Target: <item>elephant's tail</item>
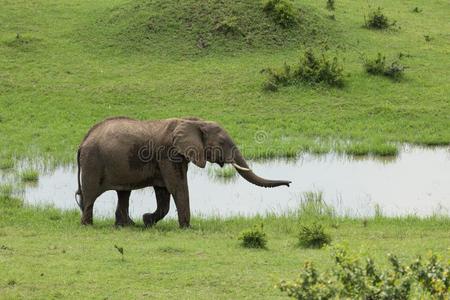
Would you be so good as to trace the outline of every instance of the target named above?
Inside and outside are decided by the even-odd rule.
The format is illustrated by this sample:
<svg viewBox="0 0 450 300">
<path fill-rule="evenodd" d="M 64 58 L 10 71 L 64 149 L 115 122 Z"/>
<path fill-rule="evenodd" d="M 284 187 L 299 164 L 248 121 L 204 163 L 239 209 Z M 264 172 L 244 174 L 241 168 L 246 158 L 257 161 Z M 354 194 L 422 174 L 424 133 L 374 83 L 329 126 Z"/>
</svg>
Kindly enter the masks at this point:
<svg viewBox="0 0 450 300">
<path fill-rule="evenodd" d="M 84 207 L 83 202 L 83 198 L 81 186 L 81 174 L 80 161 L 80 157 L 81 147 L 80 147 L 77 152 L 77 165 L 78 171 L 77 175 L 78 185 L 78 189 L 75 194 L 75 200 L 82 211 L 83 211 Z M 78 202 L 77 196 L 79 196 L 79 200 Z"/>
</svg>

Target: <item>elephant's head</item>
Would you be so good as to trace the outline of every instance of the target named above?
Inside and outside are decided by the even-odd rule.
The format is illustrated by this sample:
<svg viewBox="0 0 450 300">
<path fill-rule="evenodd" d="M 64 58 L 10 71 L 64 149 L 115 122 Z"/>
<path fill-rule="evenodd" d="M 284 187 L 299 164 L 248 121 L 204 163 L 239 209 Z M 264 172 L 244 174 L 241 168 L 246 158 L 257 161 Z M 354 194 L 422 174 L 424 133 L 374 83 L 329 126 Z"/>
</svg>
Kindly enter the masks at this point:
<svg viewBox="0 0 450 300">
<path fill-rule="evenodd" d="M 270 180 L 259 177 L 251 170 L 236 145 L 226 131 L 216 123 L 198 120 L 185 119 L 181 121 L 175 129 L 173 139 L 173 144 L 177 151 L 199 167 L 204 168 L 207 161 L 219 164 L 222 168 L 224 164 L 232 164 L 241 176 L 251 183 L 263 187 L 274 187 L 284 185 L 289 186 L 290 181 L 278 180 Z"/>
</svg>

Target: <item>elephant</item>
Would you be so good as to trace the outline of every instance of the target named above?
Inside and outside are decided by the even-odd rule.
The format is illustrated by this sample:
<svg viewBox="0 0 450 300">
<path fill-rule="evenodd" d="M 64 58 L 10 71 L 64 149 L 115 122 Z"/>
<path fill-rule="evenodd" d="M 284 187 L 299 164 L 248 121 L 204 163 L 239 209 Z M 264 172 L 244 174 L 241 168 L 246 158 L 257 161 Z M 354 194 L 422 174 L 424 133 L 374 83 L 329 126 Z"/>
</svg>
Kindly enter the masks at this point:
<svg viewBox="0 0 450 300">
<path fill-rule="evenodd" d="M 145 121 L 124 117 L 115 117 L 106 119 L 92 127 L 81 142 L 77 152 L 78 178 L 78 189 L 75 196 L 82 213 L 81 223 L 90 226 L 93 222 L 93 208 L 96 198 L 106 191 L 113 190 L 117 191 L 118 201 L 115 216 L 116 225 L 124 226 L 134 224 L 128 213 L 131 191 L 152 186 L 155 192 L 157 207 L 153 213 L 147 213 L 143 215 L 144 226 L 152 226 L 165 217 L 169 211 L 170 197 L 173 197 L 177 211 L 179 224 L 181 228 L 190 226 L 190 212 L 187 174 L 189 161 L 201 168 L 205 168 L 206 162 L 215 163 L 222 167 L 226 164 L 232 164 L 239 174 L 250 183 L 263 187 L 289 186 L 290 181 L 265 179 L 258 176 L 253 172 L 229 135 L 218 123 L 195 118 L 177 118 Z"/>
</svg>

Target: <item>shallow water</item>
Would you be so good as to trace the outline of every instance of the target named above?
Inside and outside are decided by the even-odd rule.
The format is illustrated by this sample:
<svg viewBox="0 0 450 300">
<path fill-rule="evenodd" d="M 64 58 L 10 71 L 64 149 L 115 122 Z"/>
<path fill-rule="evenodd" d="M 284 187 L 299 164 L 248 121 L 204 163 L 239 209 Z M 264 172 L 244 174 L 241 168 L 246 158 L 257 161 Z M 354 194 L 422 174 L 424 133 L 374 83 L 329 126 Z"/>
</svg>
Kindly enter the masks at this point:
<svg viewBox="0 0 450 300">
<path fill-rule="evenodd" d="M 282 187 L 267 189 L 254 186 L 237 176 L 228 180 L 217 180 L 207 170 L 198 168 L 191 164 L 188 175 L 191 202 L 191 211 L 195 214 L 205 216 L 217 215 L 221 216 L 262 214 L 270 212 L 280 214 L 297 208 L 304 193 L 310 191 L 322 192 L 325 201 L 336 208 L 338 213 L 356 216 L 369 216 L 374 214 L 377 205 L 381 208 L 384 215 L 400 215 L 413 214 L 425 216 L 437 213 L 449 215 L 450 209 L 450 148 L 422 148 L 405 146 L 398 156 L 394 158 L 351 157 L 335 154 L 317 155 L 305 154 L 294 160 L 277 160 L 265 162 L 252 162 L 251 166 L 255 172 L 261 176 L 274 179 L 284 179 L 293 181 L 290 188 Z M 42 174 L 37 185 L 25 187 L 23 195 L 26 202 L 35 205 L 50 204 L 63 209 L 77 208 L 74 198 L 77 182 L 76 167 L 59 167 L 52 171 Z M 131 192 L 130 213 L 133 218 L 141 218 L 142 214 L 153 210 L 157 207 L 152 187 Z M 111 191 L 104 194 L 95 202 L 94 216 L 113 217 L 117 201 L 115 192 Z M 169 216 L 176 216 L 176 210 L 172 200 Z"/>
</svg>

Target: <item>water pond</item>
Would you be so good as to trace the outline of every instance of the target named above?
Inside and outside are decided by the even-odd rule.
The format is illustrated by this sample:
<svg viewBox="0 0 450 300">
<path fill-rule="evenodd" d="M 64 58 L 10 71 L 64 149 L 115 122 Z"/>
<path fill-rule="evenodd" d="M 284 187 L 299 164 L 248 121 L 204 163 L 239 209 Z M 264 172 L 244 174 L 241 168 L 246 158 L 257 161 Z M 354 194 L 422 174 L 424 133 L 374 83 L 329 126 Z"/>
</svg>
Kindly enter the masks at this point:
<svg viewBox="0 0 450 300">
<path fill-rule="evenodd" d="M 195 215 L 210 216 L 254 215 L 269 213 L 282 214 L 297 208 L 305 192 L 321 192 L 326 203 L 335 207 L 338 213 L 362 217 L 373 215 L 377 206 L 382 210 L 383 214 L 391 216 L 411 214 L 426 216 L 436 213 L 450 215 L 450 147 L 428 148 L 405 146 L 398 156 L 385 158 L 363 157 L 351 157 L 333 153 L 322 155 L 304 154 L 294 160 L 253 161 L 251 166 L 255 173 L 266 178 L 292 180 L 291 188 L 283 187 L 267 189 L 251 185 L 238 175 L 226 179 L 218 177 L 213 166 L 208 166 L 209 170 L 200 169 L 191 164 L 189 175 L 191 210 Z M 37 184 L 26 186 L 22 195 L 26 202 L 33 205 L 45 205 L 50 204 L 62 209 L 70 209 L 77 208 L 74 198 L 77 182 L 76 168 L 66 166 L 47 171 L 42 171 Z M 141 218 L 143 213 L 153 211 L 157 205 L 152 187 L 131 192 L 130 213 L 133 218 Z M 113 217 L 117 201 L 115 192 L 111 191 L 102 195 L 95 204 L 94 217 Z M 169 216 L 176 217 L 176 210 L 172 200 Z"/>
</svg>

